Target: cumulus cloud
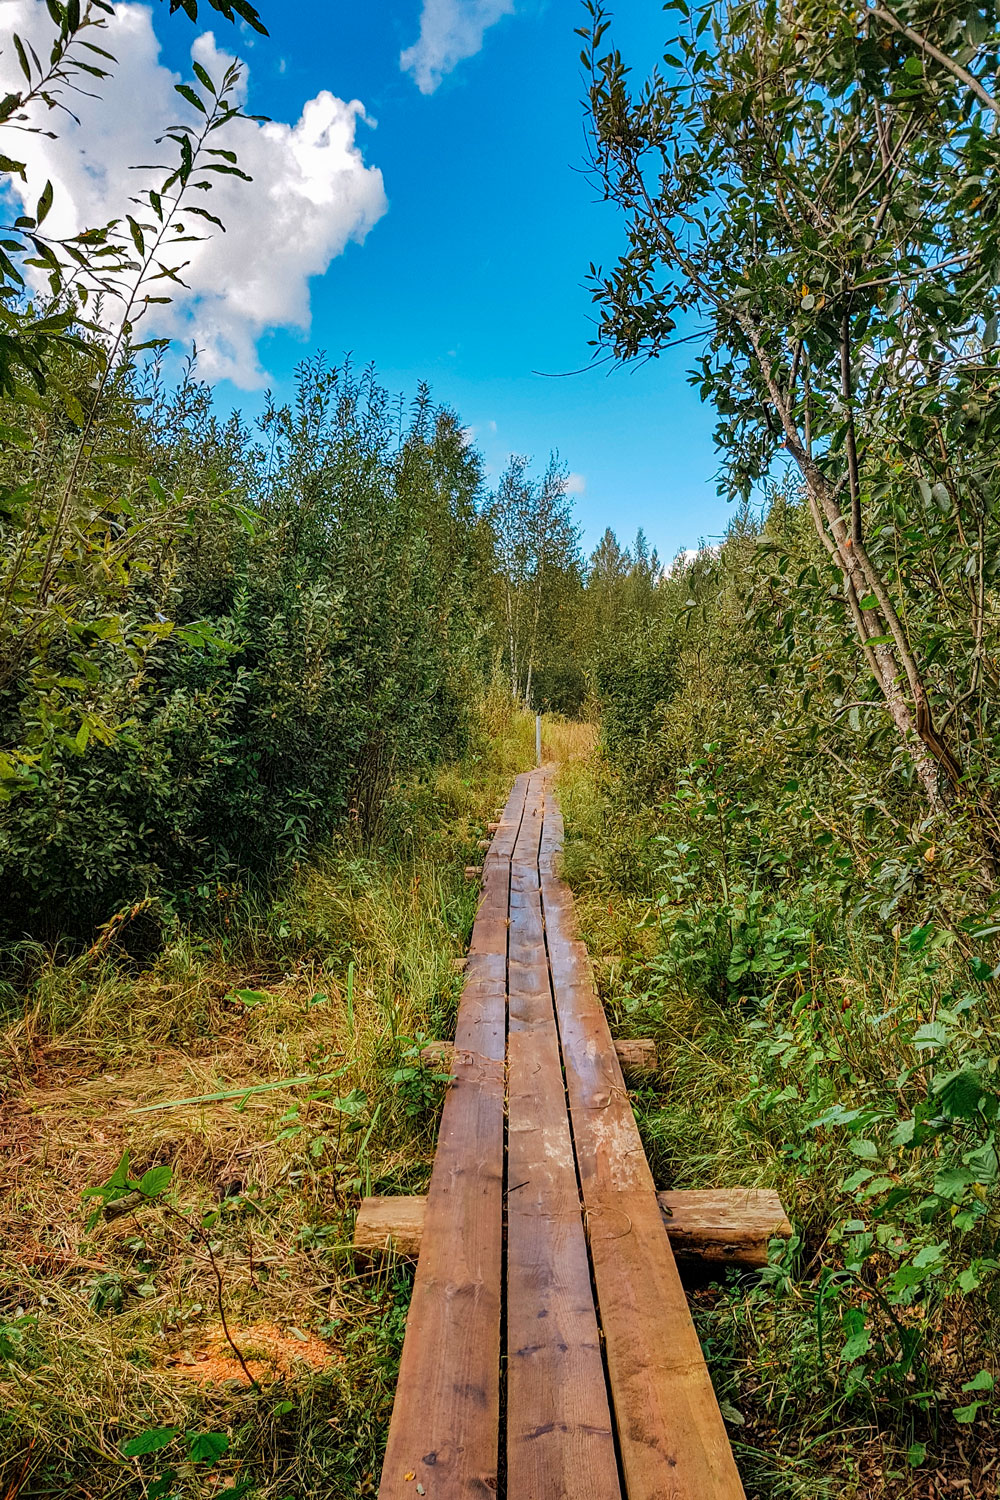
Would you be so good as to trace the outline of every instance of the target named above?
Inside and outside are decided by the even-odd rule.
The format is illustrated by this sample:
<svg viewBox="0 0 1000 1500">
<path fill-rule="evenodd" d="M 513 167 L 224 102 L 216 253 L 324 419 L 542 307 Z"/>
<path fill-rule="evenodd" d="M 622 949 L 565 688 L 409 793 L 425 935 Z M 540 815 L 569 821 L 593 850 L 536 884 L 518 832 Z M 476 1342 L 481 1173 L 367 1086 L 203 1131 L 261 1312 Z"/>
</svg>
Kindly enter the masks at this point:
<svg viewBox="0 0 1000 1500">
<path fill-rule="evenodd" d="M 201 353 L 200 370 L 207 378 L 229 378 L 247 389 L 266 383 L 256 343 L 268 329 L 289 328 L 306 332 L 310 323 L 309 278 L 322 274 L 352 239 L 360 242 L 387 208 L 381 171 L 365 164 L 357 140 L 358 124 L 367 120 L 362 104 L 323 91 L 305 103 L 297 123 L 235 121 L 215 138 L 238 155 L 241 168 L 255 179 L 249 184 L 231 176 L 219 176 L 211 194 L 196 199 L 225 223 L 228 232 L 184 247 L 189 293 L 175 287 L 176 302 L 149 315 L 148 332 L 196 341 Z M 149 6 L 120 3 L 100 42 L 118 59 L 113 78 L 101 84 L 102 100 L 74 99 L 79 123 L 61 114 L 56 141 L 26 134 L 19 137 L 17 154 L 28 164 L 28 186 L 14 185 L 25 203 L 33 205 L 46 179 L 52 180 L 56 197 L 45 229 L 60 236 L 122 216 L 136 191 L 155 182 L 158 174 L 134 171 L 135 164 L 156 160 L 155 140 L 170 123 L 184 118 L 186 107 L 173 89 L 180 77 L 162 65 Z M 0 0 L 0 36 L 15 31 L 38 44 L 50 34 L 44 0 Z M 212 33 L 199 35 L 191 51 L 216 79 L 232 59 L 218 49 Z M 12 49 L 0 55 L 0 94 L 17 88 L 19 76 Z"/>
<path fill-rule="evenodd" d="M 423 0 L 419 37 L 416 43 L 401 54 L 400 63 L 403 70 L 411 73 L 422 94 L 433 94 L 445 75 L 453 70 L 459 62 L 476 54 L 481 48 L 486 30 L 514 9 L 514 0 Z"/>
<path fill-rule="evenodd" d="M 586 489 L 586 479 L 584 475 L 576 472 L 572 472 L 567 476 L 566 487 L 566 492 L 571 495 L 582 495 Z"/>
</svg>

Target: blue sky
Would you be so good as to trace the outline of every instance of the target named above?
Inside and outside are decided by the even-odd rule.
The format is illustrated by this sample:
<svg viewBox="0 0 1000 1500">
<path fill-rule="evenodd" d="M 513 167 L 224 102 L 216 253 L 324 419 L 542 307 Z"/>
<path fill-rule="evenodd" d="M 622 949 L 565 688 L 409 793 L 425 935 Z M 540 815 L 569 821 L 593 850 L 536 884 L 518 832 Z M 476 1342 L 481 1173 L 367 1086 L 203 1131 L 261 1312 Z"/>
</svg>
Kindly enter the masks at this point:
<svg viewBox="0 0 1000 1500">
<path fill-rule="evenodd" d="M 485 29 L 480 51 L 460 62 L 427 94 L 400 65 L 400 53 L 418 40 L 422 5 L 443 0 L 383 0 L 377 5 L 259 0 L 269 40 L 215 25 L 217 43 L 241 52 L 250 67 L 249 108 L 294 124 L 306 100 L 327 89 L 342 100 L 360 99 L 374 126 L 359 123 L 356 136 L 367 163 L 380 169 L 388 206 L 360 244 L 351 242 L 311 284 L 310 332 L 266 332 L 258 344 L 260 362 L 277 392 L 288 393 L 295 362 L 315 348 L 375 363 L 384 384 L 410 393 L 420 378 L 429 381 L 437 399 L 455 406 L 495 473 L 512 450 L 532 454 L 540 467 L 555 448 L 584 484 L 576 503 L 586 546 L 610 523 L 625 541 L 641 526 L 664 557 L 722 533 L 730 508 L 715 495 L 711 411 L 702 407 L 684 377 L 690 349 L 681 348 L 646 366 L 553 379 L 534 372 L 574 370 L 588 362 L 593 313 L 585 282 L 589 261 L 611 261 L 621 243 L 621 222 L 584 175 L 583 83 L 574 28 L 584 17 L 574 0 L 514 0 L 514 11 Z M 613 34 L 637 69 L 655 62 L 668 21 L 648 0 L 622 0 Z M 161 9 L 155 19 L 168 64 L 182 71 L 194 31 L 182 17 L 167 18 Z M 219 400 L 255 410 L 261 398 L 222 382 Z M 444 0 L 453 7 L 503 6 L 503 0 Z"/>
</svg>

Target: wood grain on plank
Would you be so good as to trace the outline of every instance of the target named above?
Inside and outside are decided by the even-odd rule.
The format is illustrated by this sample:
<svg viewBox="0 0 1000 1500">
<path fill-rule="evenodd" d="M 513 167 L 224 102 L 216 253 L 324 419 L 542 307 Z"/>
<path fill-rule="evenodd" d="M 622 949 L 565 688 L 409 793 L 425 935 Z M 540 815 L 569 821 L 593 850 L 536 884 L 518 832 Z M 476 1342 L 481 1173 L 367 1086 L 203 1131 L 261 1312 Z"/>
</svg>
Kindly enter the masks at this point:
<svg viewBox="0 0 1000 1500">
<path fill-rule="evenodd" d="M 554 994 L 588 1234 L 622 1464 L 629 1500 L 746 1500 L 662 1220 L 653 1183 L 603 1011 L 595 991 L 584 944 L 577 941 L 572 896 L 556 874 L 562 833 L 560 817 L 554 808 L 546 819 L 540 859 L 544 912 Z"/>
<path fill-rule="evenodd" d="M 620 1492 L 611 1421 L 546 957 L 540 897 L 538 859 L 545 801 L 543 776 L 533 775 L 512 863 L 509 930 L 507 1367 L 506 1438 L 508 1496 L 528 1500 L 614 1500 Z"/>
<path fill-rule="evenodd" d="M 427 1203 L 423 1244 L 417 1268 L 379 1493 L 381 1500 L 412 1500 L 417 1481 L 430 1500 L 467 1500 L 496 1494 L 499 1444 L 505 1044 L 506 1034 L 506 913 L 509 897 L 510 859 L 524 807 L 527 777 L 516 782 L 484 869 L 484 890 L 474 929 L 458 1017 L 452 1082 L 446 1097 Z"/>
</svg>

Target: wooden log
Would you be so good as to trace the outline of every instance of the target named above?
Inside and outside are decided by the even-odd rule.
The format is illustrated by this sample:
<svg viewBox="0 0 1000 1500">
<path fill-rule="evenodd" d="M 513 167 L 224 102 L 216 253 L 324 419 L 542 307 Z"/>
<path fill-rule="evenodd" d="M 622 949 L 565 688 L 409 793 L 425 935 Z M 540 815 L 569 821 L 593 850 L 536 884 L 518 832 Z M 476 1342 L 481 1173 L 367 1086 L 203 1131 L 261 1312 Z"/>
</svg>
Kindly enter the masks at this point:
<svg viewBox="0 0 1000 1500">
<path fill-rule="evenodd" d="M 657 1074 L 656 1045 L 652 1039 L 626 1039 L 614 1042 L 614 1046 L 623 1070 L 626 1074 L 643 1075 Z M 436 1069 L 450 1067 L 454 1043 L 436 1041 L 428 1044 L 420 1051 L 420 1060 L 423 1066 Z"/>
<path fill-rule="evenodd" d="M 498 830 L 501 825 L 497 822 L 492 821 L 487 824 L 487 830 L 490 835 L 494 835 Z"/>
<path fill-rule="evenodd" d="M 417 1258 L 423 1237 L 427 1199 L 423 1194 L 394 1197 L 368 1197 L 363 1199 L 356 1218 L 353 1248 L 359 1252 L 375 1254 L 391 1251 L 405 1258 Z"/>
<path fill-rule="evenodd" d="M 467 959 L 464 957 L 451 958 L 450 964 L 451 970 L 456 973 L 460 973 L 465 972 L 467 965 Z"/>
<path fill-rule="evenodd" d="M 482 878 L 484 869 L 483 865 L 471 865 L 464 868 L 464 876 L 467 881 L 472 882 L 478 881 Z"/>
<path fill-rule="evenodd" d="M 728 1190 L 677 1190 L 658 1192 L 657 1198 L 674 1254 L 679 1259 L 703 1263 L 730 1264 L 758 1268 L 768 1264 L 769 1241 L 774 1238 L 790 1239 L 793 1230 L 776 1191 L 764 1189 L 732 1189 Z"/>
<path fill-rule="evenodd" d="M 619 1039 L 614 1042 L 614 1048 L 623 1071 L 626 1075 L 651 1076 L 658 1074 L 657 1052 L 655 1039 Z"/>
<path fill-rule="evenodd" d="M 778 1195 L 774 1190 L 741 1188 L 718 1190 L 670 1190 L 656 1194 L 664 1226 L 677 1259 L 685 1263 L 729 1264 L 756 1269 L 766 1264 L 770 1238 L 790 1238 L 792 1230 Z M 363 1199 L 356 1220 L 353 1248 L 372 1255 L 393 1249 L 400 1256 L 416 1258 L 420 1250 L 426 1202 L 423 1196 L 412 1195 L 399 1197 L 371 1197 Z"/>
<path fill-rule="evenodd" d="M 485 838 L 478 841 L 478 848 L 483 851 L 489 850 L 491 846 L 491 839 Z"/>
<path fill-rule="evenodd" d="M 434 1071 L 450 1071 L 453 1063 L 455 1048 L 454 1043 L 437 1041 L 428 1044 L 422 1048 L 419 1054 L 419 1061 L 424 1068 Z"/>
</svg>

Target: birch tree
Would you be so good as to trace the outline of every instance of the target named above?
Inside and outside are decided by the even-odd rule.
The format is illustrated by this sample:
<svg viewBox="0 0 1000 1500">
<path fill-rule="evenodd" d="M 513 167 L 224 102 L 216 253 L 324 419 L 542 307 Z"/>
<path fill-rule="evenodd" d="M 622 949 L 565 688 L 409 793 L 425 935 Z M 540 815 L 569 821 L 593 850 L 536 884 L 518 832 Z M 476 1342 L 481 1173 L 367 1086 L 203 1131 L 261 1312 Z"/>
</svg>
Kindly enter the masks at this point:
<svg viewBox="0 0 1000 1500">
<path fill-rule="evenodd" d="M 996 6 L 939 0 L 908 0 L 896 6 L 811 0 L 781 10 L 771 0 L 671 0 L 674 21 L 661 68 L 636 88 L 620 53 L 606 42 L 610 22 L 600 3 L 591 3 L 583 56 L 591 77 L 592 166 L 606 196 L 622 209 L 628 248 L 610 272 L 592 269 L 601 345 L 621 361 L 657 353 L 678 337 L 699 344 L 691 379 L 716 407 L 726 490 L 744 498 L 790 459 L 830 565 L 802 586 L 836 592 L 862 661 L 931 812 L 962 805 L 996 845 L 1000 829 L 976 769 L 989 698 L 1000 688 L 987 644 L 997 622 L 994 582 L 1000 556 L 992 506 L 1000 463 L 997 353 L 1000 106 L 990 89 L 999 56 Z"/>
</svg>

